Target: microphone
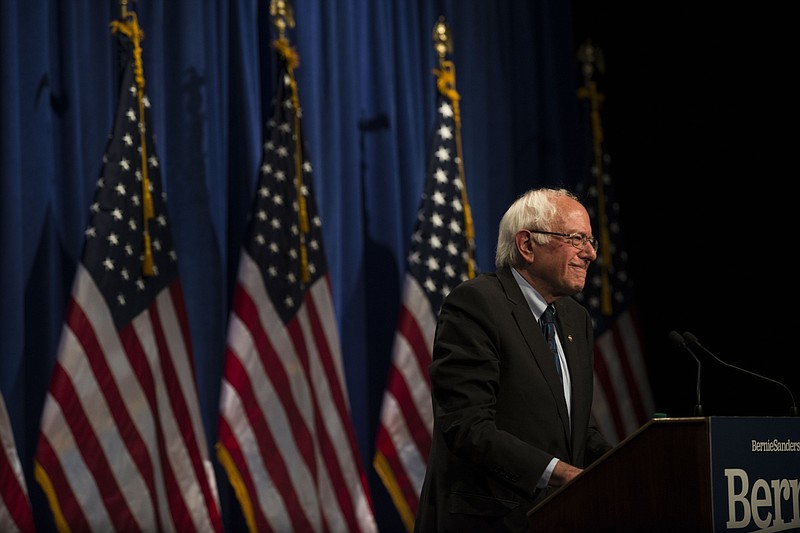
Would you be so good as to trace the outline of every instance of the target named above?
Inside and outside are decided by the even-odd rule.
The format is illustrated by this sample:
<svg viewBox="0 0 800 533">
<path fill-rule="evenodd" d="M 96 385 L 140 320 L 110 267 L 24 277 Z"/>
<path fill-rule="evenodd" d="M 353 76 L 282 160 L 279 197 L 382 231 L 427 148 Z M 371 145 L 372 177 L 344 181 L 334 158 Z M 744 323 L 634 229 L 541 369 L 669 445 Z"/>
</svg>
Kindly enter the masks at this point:
<svg viewBox="0 0 800 533">
<path fill-rule="evenodd" d="M 669 338 L 673 343 L 687 351 L 695 360 L 697 364 L 696 395 L 696 404 L 694 408 L 694 416 L 702 416 L 703 412 L 701 400 L 701 361 L 694 352 L 687 344 L 685 337 L 686 333 L 682 336 L 674 330 L 669 333 Z"/>
<path fill-rule="evenodd" d="M 688 332 L 683 332 L 683 339 L 687 344 L 687 350 L 689 345 L 695 346 L 701 349 L 715 360 L 725 366 L 764 380 L 782 387 L 788 394 L 791 402 L 790 415 L 794 417 L 798 416 L 798 411 L 793 394 L 789 388 L 784 384 L 778 381 L 761 375 L 737 366 L 725 362 L 720 359 L 700 343 L 696 336 Z"/>
</svg>

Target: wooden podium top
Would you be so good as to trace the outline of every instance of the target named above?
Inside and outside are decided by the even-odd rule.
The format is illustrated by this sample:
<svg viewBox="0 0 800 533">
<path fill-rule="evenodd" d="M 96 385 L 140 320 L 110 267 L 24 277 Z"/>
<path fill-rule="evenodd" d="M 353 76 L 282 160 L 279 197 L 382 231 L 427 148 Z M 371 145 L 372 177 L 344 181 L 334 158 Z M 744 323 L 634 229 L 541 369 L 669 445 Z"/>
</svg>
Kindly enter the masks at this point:
<svg viewBox="0 0 800 533">
<path fill-rule="evenodd" d="M 616 446 L 572 481 L 555 492 L 528 513 L 530 532 L 568 532 L 617 533 L 632 532 L 663 533 L 712 531 L 712 506 L 708 418 L 702 417 L 652 419 Z"/>
<path fill-rule="evenodd" d="M 575 478 L 529 512 L 529 531 L 534 532 L 652 533 L 697 532 L 800 531 L 800 417 L 711 416 L 705 417 L 652 419 Z"/>
</svg>

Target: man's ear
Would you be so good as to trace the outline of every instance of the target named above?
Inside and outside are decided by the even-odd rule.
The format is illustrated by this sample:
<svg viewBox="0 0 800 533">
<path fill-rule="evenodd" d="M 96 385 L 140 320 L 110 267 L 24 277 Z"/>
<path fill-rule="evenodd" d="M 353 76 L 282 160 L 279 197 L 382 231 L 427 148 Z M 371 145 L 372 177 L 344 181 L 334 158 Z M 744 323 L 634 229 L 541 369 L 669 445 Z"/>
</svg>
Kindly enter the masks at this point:
<svg viewBox="0 0 800 533">
<path fill-rule="evenodd" d="M 515 244 L 520 255 L 527 263 L 532 263 L 534 259 L 534 244 L 532 234 L 525 230 L 519 230 L 515 236 Z"/>
</svg>

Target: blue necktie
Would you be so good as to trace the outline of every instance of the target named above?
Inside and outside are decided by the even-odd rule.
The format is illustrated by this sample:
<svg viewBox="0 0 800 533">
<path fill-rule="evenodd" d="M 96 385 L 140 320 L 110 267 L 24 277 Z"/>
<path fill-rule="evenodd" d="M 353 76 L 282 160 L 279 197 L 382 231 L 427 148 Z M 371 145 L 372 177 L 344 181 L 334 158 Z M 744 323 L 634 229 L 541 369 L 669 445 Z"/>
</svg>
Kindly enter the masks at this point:
<svg viewBox="0 0 800 533">
<path fill-rule="evenodd" d="M 555 357 L 555 363 L 557 372 L 559 376 L 563 381 L 562 371 L 556 341 L 556 326 L 554 320 L 555 310 L 552 305 L 548 305 L 545 310 L 540 319 L 542 329 L 549 346 Z"/>
</svg>

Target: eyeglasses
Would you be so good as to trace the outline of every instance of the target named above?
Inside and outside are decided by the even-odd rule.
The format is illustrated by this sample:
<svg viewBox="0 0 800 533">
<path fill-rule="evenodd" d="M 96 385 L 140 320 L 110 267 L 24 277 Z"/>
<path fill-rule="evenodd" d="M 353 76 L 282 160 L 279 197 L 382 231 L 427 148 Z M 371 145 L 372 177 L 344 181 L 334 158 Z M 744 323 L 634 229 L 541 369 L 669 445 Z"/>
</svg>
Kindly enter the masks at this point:
<svg viewBox="0 0 800 533">
<path fill-rule="evenodd" d="M 589 237 L 580 233 L 574 233 L 570 234 L 537 230 L 527 229 L 530 233 L 534 233 L 558 236 L 565 238 L 573 247 L 580 249 L 584 247 L 588 242 L 595 251 L 598 249 L 598 240 L 593 237 Z"/>
</svg>

